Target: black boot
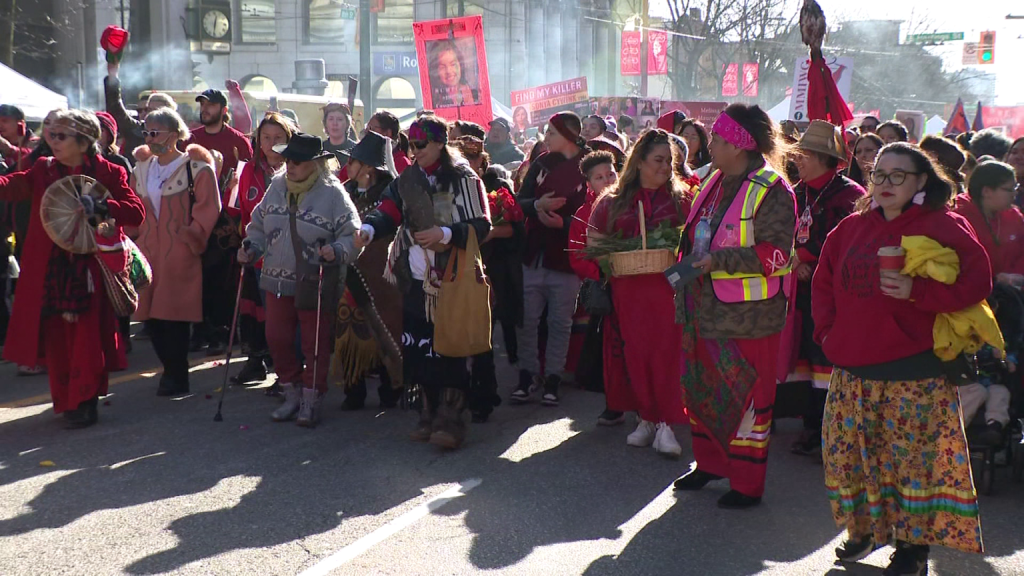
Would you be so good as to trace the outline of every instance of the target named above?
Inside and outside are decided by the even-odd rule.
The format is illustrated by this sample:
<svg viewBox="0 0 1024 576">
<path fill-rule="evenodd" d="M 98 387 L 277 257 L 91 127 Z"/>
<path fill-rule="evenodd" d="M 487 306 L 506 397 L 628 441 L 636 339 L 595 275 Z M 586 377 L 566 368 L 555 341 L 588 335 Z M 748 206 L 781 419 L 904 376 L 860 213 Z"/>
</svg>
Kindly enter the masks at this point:
<svg viewBox="0 0 1024 576">
<path fill-rule="evenodd" d="M 365 379 L 360 381 L 347 390 L 345 398 L 340 407 L 342 411 L 354 411 L 361 410 L 365 405 L 365 401 L 367 394 Z"/>
<path fill-rule="evenodd" d="M 896 550 L 890 557 L 890 563 L 883 572 L 883 576 L 928 576 L 928 557 L 930 549 L 929 545 L 915 545 L 902 541 L 896 540 Z"/>
<path fill-rule="evenodd" d="M 762 501 L 762 497 L 754 497 L 746 495 L 734 490 L 730 490 L 717 501 L 718 508 L 738 510 L 750 508 L 759 505 Z"/>
<path fill-rule="evenodd" d="M 65 429 L 79 429 L 88 427 L 94 425 L 98 420 L 98 412 L 97 408 L 98 402 L 98 398 L 94 398 L 83 402 L 74 410 L 70 411 L 65 414 Z"/>
<path fill-rule="evenodd" d="M 722 479 L 723 477 L 702 471 L 695 467 L 691 471 L 677 479 L 674 483 L 674 489 L 684 491 L 694 491 L 702 489 L 709 482 Z"/>
<path fill-rule="evenodd" d="M 267 371 L 263 356 L 257 355 L 250 355 L 240 372 L 236 376 L 232 378 L 233 382 L 239 385 L 249 385 L 261 383 L 267 378 Z"/>
<path fill-rule="evenodd" d="M 165 373 L 161 377 L 157 392 L 157 396 L 167 397 L 188 394 L 190 390 L 189 383 L 187 379 L 183 381 L 172 377 Z"/>
<path fill-rule="evenodd" d="M 466 426 L 463 417 L 466 401 L 466 393 L 462 390 L 447 387 L 443 392 L 443 402 L 439 409 L 433 432 L 430 437 L 430 443 L 445 449 L 454 450 L 459 448 L 465 440 Z"/>
</svg>

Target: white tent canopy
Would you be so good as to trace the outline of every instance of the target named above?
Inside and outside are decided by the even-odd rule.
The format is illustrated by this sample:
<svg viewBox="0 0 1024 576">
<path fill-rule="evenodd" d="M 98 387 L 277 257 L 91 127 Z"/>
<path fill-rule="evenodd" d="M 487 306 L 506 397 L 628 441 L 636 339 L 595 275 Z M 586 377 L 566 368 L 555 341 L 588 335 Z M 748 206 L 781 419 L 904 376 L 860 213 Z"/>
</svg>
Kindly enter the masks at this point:
<svg viewBox="0 0 1024 576">
<path fill-rule="evenodd" d="M 768 116 L 773 120 L 780 122 L 789 119 L 790 108 L 791 104 L 791 97 L 786 95 L 785 99 L 775 106 L 767 111 Z"/>
<path fill-rule="evenodd" d="M 19 107 L 25 114 L 27 120 L 40 121 L 53 109 L 68 107 L 68 99 L 64 96 L 54 92 L 0 63 L 0 104 L 10 104 Z"/>
<path fill-rule="evenodd" d="M 942 135 L 946 127 L 947 122 L 937 115 L 934 115 L 926 122 L 925 135 Z"/>
</svg>

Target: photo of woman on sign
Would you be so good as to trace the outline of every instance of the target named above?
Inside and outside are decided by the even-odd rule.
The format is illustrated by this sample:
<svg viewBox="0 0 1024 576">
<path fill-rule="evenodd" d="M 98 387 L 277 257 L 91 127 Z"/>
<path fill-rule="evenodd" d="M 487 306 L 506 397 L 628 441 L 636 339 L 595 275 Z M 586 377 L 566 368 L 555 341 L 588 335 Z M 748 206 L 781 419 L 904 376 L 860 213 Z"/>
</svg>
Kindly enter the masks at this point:
<svg viewBox="0 0 1024 576">
<path fill-rule="evenodd" d="M 514 130 L 523 134 L 530 126 L 530 118 L 528 110 L 523 106 L 518 106 L 513 113 L 513 120 Z"/>
<path fill-rule="evenodd" d="M 446 39 L 426 42 L 429 62 L 429 73 L 433 108 L 439 108 L 474 105 L 478 103 L 479 91 L 474 87 L 477 74 L 474 39 L 465 39 L 465 42 Z"/>
</svg>

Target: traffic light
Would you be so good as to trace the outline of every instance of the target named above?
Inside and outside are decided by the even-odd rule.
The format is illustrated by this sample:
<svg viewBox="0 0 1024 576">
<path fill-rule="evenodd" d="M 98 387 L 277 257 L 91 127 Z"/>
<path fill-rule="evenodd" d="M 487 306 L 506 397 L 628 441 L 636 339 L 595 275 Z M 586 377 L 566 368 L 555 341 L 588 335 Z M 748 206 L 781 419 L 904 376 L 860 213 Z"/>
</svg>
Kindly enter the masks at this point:
<svg viewBox="0 0 1024 576">
<path fill-rule="evenodd" d="M 995 31 L 986 31 L 981 33 L 978 49 L 978 62 L 980 65 L 991 64 L 995 64 Z"/>
</svg>

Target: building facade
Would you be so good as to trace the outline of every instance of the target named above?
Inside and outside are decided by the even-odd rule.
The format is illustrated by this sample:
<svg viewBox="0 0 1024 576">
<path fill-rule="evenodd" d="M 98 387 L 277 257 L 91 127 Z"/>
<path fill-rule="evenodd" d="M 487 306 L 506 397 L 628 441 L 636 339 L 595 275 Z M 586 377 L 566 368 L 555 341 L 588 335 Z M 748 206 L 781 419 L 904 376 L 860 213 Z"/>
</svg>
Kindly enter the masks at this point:
<svg viewBox="0 0 1024 576">
<path fill-rule="evenodd" d="M 238 80 L 246 90 L 292 92 L 296 81 L 296 60 L 324 59 L 329 96 L 345 98 L 348 77 L 360 77 L 359 0 L 108 0 L 84 3 L 76 0 L 26 0 L 26 4 L 57 17 L 51 32 L 56 46 L 45 66 L 35 61 L 20 67 L 22 72 L 68 96 L 73 106 L 102 107 L 102 79 L 107 73 L 99 38 L 107 24 L 123 24 L 131 33 L 130 47 L 120 69 L 126 95 L 147 89 L 223 88 L 226 79 Z M 634 13 L 631 0 L 411 0 L 370 0 L 370 71 L 373 106 L 405 111 L 422 105 L 412 22 L 479 14 L 483 19 L 492 97 L 507 105 L 512 91 L 585 75 L 592 96 L 628 95 L 635 90 L 635 78 L 624 80 L 619 73 L 619 45 L 623 21 Z M 650 96 L 667 98 L 663 77 L 652 77 Z"/>
</svg>

